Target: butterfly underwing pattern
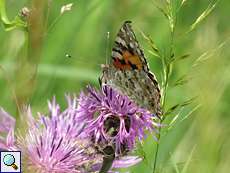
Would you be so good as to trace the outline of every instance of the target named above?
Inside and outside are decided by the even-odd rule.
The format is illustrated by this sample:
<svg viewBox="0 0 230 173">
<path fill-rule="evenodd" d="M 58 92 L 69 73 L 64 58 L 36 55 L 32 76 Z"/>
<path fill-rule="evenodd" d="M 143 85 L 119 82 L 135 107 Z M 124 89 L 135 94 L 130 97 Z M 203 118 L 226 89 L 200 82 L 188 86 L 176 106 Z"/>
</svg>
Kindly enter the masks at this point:
<svg viewBox="0 0 230 173">
<path fill-rule="evenodd" d="M 99 80 L 100 80 L 101 85 L 109 85 L 120 91 L 122 93 L 126 95 L 138 105 L 142 107 L 147 109 L 158 116 L 161 115 L 160 98 L 161 98 L 160 89 L 159 85 L 154 74 L 150 72 L 146 59 L 142 50 L 139 45 L 135 35 L 132 29 L 130 21 L 125 21 L 118 33 L 115 40 L 114 46 L 112 50 L 112 60 L 110 64 L 102 65 L 102 74 Z"/>
</svg>

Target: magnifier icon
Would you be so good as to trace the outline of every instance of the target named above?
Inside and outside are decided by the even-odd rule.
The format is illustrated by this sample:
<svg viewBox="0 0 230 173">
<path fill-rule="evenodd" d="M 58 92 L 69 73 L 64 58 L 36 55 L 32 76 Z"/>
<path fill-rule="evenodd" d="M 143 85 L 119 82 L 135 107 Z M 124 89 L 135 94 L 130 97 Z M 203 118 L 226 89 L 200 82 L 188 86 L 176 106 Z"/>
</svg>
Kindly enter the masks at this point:
<svg viewBox="0 0 230 173">
<path fill-rule="evenodd" d="M 11 154 L 6 154 L 3 159 L 3 161 L 6 166 L 10 166 L 16 170 L 18 169 L 18 167 L 15 163 L 15 159 L 13 155 Z"/>
</svg>

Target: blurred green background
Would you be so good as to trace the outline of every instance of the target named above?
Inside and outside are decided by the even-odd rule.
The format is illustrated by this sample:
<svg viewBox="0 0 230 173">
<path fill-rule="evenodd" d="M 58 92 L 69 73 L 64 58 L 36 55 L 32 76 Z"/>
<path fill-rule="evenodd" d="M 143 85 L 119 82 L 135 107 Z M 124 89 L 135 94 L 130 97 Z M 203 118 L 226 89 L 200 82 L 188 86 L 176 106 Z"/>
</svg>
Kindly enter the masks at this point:
<svg viewBox="0 0 230 173">
<path fill-rule="evenodd" d="M 156 5 L 165 9 L 168 1 L 144 0 L 118 0 L 114 1 L 102 0 L 80 0 L 76 1 L 58 0 L 39 1 L 35 0 L 30 1 L 22 0 L 7 0 L 6 5 L 7 16 L 12 20 L 24 6 L 33 9 L 39 8 L 41 10 L 29 20 L 32 24 L 29 28 L 29 38 L 21 29 L 16 29 L 6 32 L 2 24 L 0 28 L 0 64 L 2 68 L 0 72 L 0 105 L 12 114 L 17 115 L 17 109 L 14 97 L 18 97 L 19 104 L 30 103 L 34 112 L 47 110 L 47 101 L 55 95 L 58 102 L 65 107 L 64 93 L 78 93 L 88 84 L 99 87 L 98 78 L 101 72 L 100 64 L 105 64 L 109 57 L 114 38 L 119 28 L 125 20 L 131 20 L 137 37 L 145 53 L 151 69 L 156 75 L 161 84 L 163 67 L 160 59 L 150 53 L 151 46 L 141 33 L 149 35 L 164 56 L 170 56 L 171 40 L 169 22 Z M 165 173 L 227 173 L 230 169 L 230 117 L 229 112 L 230 100 L 230 56 L 229 41 L 230 32 L 229 28 L 230 6 L 230 1 L 226 0 L 219 1 L 211 13 L 190 32 L 186 33 L 199 16 L 205 11 L 209 5 L 216 1 L 201 0 L 187 0 L 180 9 L 177 15 L 174 40 L 175 58 L 187 54 L 191 56 L 173 64 L 172 72 L 166 97 L 166 109 L 193 97 L 197 98 L 193 103 L 178 110 L 172 115 L 166 118 L 164 124 L 169 124 L 177 114 L 179 118 L 171 125 L 162 130 L 160 142 L 156 172 Z M 149 136 L 137 152 L 145 156 L 144 161 L 136 166 L 128 169 L 131 173 L 152 173 L 154 156 L 156 149 L 156 142 Z M 72 10 L 60 15 L 60 10 L 62 6 L 69 3 L 74 3 Z M 185 85 L 173 86 L 178 79 L 185 81 Z M 172 0 L 177 7 L 182 1 Z M 106 37 L 109 31 L 110 37 Z"/>
</svg>

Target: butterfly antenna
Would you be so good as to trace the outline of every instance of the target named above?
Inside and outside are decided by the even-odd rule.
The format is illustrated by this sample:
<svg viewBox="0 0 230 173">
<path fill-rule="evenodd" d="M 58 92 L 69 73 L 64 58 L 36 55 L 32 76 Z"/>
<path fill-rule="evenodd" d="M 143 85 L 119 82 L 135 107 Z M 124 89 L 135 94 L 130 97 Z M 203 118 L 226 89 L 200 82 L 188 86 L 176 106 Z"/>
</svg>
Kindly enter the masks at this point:
<svg viewBox="0 0 230 173">
<path fill-rule="evenodd" d="M 110 46 L 109 42 L 110 36 L 110 32 L 107 32 L 106 41 L 106 66 L 109 62 L 108 63 L 109 58 L 109 54 Z"/>
<path fill-rule="evenodd" d="M 73 56 L 70 54 L 69 53 L 65 53 L 64 55 L 63 53 L 63 57 L 68 61 L 73 62 L 71 61 L 76 61 L 83 64 L 88 64 L 88 61 L 84 60 L 87 58 L 81 57 L 77 57 Z M 101 66 L 101 63 L 99 63 L 89 62 L 92 63 L 94 65 Z"/>
</svg>

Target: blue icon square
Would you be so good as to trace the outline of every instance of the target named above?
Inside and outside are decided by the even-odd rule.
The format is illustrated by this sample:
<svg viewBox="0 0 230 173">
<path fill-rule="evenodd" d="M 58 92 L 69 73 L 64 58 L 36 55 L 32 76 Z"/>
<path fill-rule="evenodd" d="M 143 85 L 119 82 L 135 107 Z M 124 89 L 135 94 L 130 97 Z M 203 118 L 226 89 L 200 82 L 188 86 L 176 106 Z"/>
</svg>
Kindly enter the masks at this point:
<svg viewBox="0 0 230 173">
<path fill-rule="evenodd" d="M 1 158 L 0 167 L 0 173 L 21 173 L 21 152 L 19 151 L 0 151 L 0 160 Z"/>
</svg>

